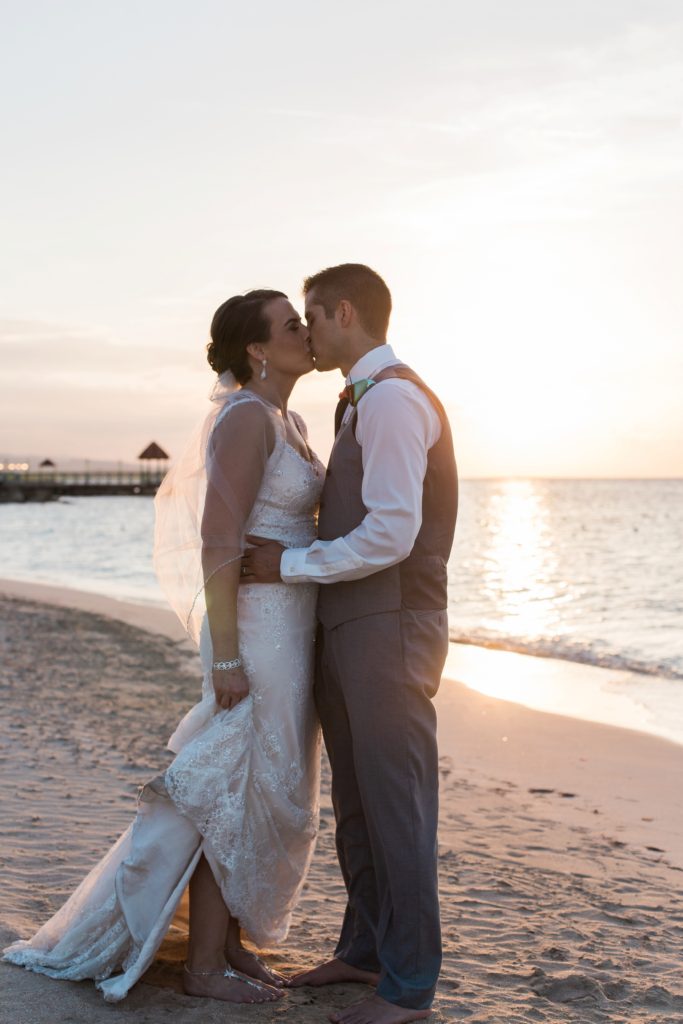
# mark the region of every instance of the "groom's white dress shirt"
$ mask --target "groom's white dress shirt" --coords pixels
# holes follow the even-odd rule
[[[356,437],[362,449],[363,477],[361,497],[367,513],[361,523],[347,535],[333,540],[317,540],[307,548],[288,549],[283,552],[280,571],[284,582],[316,582],[329,583],[359,579],[402,561],[410,554],[421,525],[423,481],[426,473],[428,452],[440,437],[441,427],[438,415],[426,394],[413,381],[391,378],[380,382],[367,391],[357,406]],[[350,370],[346,383],[369,378],[399,361],[387,343],[365,354]],[[343,423],[353,414],[350,405],[344,415]]]

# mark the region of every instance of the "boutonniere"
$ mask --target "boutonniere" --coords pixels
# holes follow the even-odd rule
[[[350,405],[355,407],[363,396],[376,382],[371,379],[361,379],[345,386],[339,395],[340,399],[347,399]]]

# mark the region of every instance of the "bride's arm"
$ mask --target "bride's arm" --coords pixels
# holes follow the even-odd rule
[[[212,643],[212,662],[229,662],[239,657],[239,642],[237,622],[237,595],[239,584],[240,561],[237,560],[216,571],[205,584],[205,599]],[[215,670],[211,673],[217,704],[223,708],[232,708],[249,693],[248,681],[244,669],[240,666],[227,670]]]
[[[240,563],[244,540],[244,530],[262,481],[266,463],[274,443],[274,431],[267,412],[259,402],[246,401],[236,405],[226,413],[212,434],[207,455],[207,492],[202,521],[202,561],[205,584],[205,596],[213,653],[213,662],[234,660],[239,657],[238,602]],[[226,670],[213,670],[213,682],[217,703],[224,708],[232,708],[248,694],[249,684],[242,667]]]

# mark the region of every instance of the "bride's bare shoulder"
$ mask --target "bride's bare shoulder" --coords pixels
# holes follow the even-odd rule
[[[217,418],[213,433],[215,443],[238,440],[243,444],[251,439],[259,439],[265,436],[271,448],[275,435],[274,416],[265,404],[253,395],[238,393],[231,398]]]

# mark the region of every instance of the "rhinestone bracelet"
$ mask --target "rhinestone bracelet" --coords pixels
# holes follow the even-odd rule
[[[213,662],[212,667],[213,670],[223,671],[227,671],[238,668],[242,666],[242,662],[240,656],[230,660]]]

